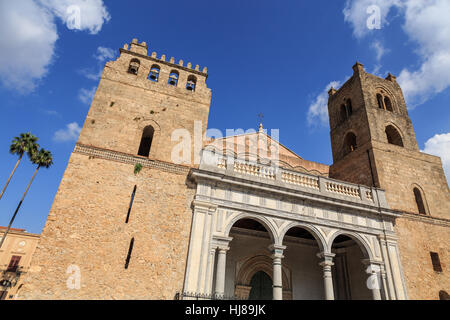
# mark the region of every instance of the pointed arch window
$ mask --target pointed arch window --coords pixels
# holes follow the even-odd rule
[[[419,188],[415,187],[413,190],[416,203],[418,210],[419,213],[424,215],[427,214],[421,191],[420,192]]]
[[[151,81],[158,82],[159,77],[160,73],[160,67],[157,65],[153,65],[151,68],[149,76],[149,78]]]
[[[179,73],[176,71],[172,71],[169,76],[168,84],[173,86],[177,86],[179,77]]]
[[[385,131],[388,143],[402,147],[404,147],[404,145],[402,139],[402,138],[399,132],[394,126],[390,125],[386,127]]]
[[[131,59],[128,70],[128,73],[136,75],[138,74],[138,72],[140,65],[140,61],[138,59],[134,58],[132,59]]]
[[[384,110],[392,112],[394,112],[394,110],[392,102],[390,98],[383,93],[383,91],[380,92],[382,93],[377,93],[376,96],[378,108]]]
[[[143,133],[141,139],[138,155],[148,157],[150,153],[151,146],[153,141],[154,132],[154,128],[152,126],[148,126],[144,128]]]

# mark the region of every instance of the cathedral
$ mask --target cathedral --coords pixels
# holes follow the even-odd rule
[[[440,158],[420,152],[401,88],[391,73],[384,79],[368,73],[360,62],[353,65],[353,75],[338,89],[330,88],[328,106],[333,164],[327,165],[308,161],[292,151],[261,125],[258,131],[205,139],[212,92],[207,86],[207,69],[150,52],[146,43],[135,39],[129,44],[125,44],[116,60],[106,63],[98,88],[61,182],[30,266],[17,299],[136,299],[351,300],[445,299],[450,288],[450,193]]]

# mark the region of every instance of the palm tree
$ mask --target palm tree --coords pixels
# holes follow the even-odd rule
[[[37,165],[37,167],[18,205],[16,209],[12,218],[11,219],[7,229],[4,234],[0,242],[0,248],[1,248],[6,237],[11,227],[26,195],[38,171],[42,167],[49,168],[53,164],[53,160],[51,152],[47,150],[41,149],[39,151],[34,153],[31,158],[32,162]]]
[[[27,153],[31,160],[32,155],[36,152],[39,146],[36,142],[38,138],[28,132],[29,133],[21,133],[19,137],[15,137],[12,142],[10,146],[10,153],[20,156],[8,179],[0,195],[0,200],[4,193],[24,154]]]

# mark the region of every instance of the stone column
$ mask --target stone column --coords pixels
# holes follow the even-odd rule
[[[387,284],[386,273],[385,266],[383,265],[381,265],[381,273],[382,285],[383,290],[382,291],[384,295],[384,299],[386,300],[390,300],[389,295],[389,293],[387,289]]]
[[[379,265],[372,262],[368,260],[362,260],[363,264],[367,267],[366,272],[369,276],[368,280],[367,281],[367,286],[372,293],[373,299],[374,300],[381,300],[381,286],[379,278],[381,269]]]
[[[216,283],[215,292],[216,296],[224,296],[225,292],[225,287],[226,265],[226,254],[229,249],[229,247],[219,247],[218,250],[217,266],[216,275]]]
[[[325,300],[334,300],[334,292],[332,276],[332,271],[331,269],[334,264],[333,261],[335,254],[322,252],[317,255],[320,258],[324,260],[318,264],[323,267],[324,279]]]
[[[282,267],[283,251],[286,247],[281,245],[271,245],[268,249],[272,252],[273,266],[273,300],[282,300],[283,298],[282,272]]]

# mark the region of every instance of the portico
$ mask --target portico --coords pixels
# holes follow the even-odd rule
[[[235,297],[241,299],[271,298],[275,300],[290,299],[405,299],[406,295],[393,224],[398,213],[388,209],[383,190],[354,185],[266,164],[243,162],[236,158],[205,150],[208,154],[208,161],[201,164],[199,169],[191,171],[190,178],[197,183],[197,191],[193,205],[194,214],[184,291],[224,297]],[[267,291],[271,285],[271,295]],[[263,174],[272,171],[273,175]]]

